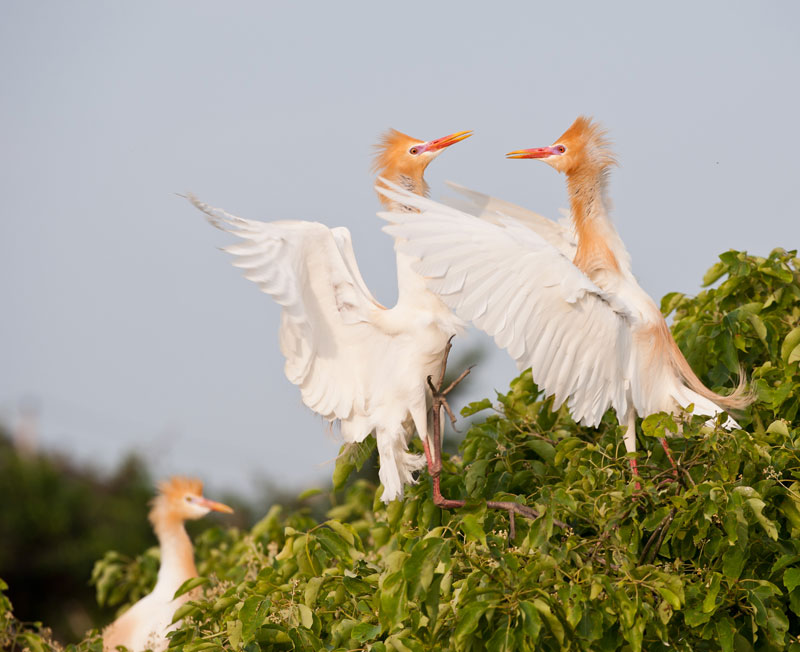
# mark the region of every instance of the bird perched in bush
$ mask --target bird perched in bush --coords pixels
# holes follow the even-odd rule
[[[184,527],[184,521],[202,518],[212,510],[227,513],[234,511],[226,505],[208,499],[202,496],[202,481],[181,477],[173,477],[159,485],[159,494],[152,502],[149,518],[159,542],[161,561],[156,584],[152,592],[141,599],[103,631],[103,652],[111,652],[121,644],[133,652],[149,648],[156,652],[164,651],[168,645],[167,633],[177,628],[180,623],[172,624],[173,616],[177,608],[192,598],[190,592],[174,598],[177,589],[186,581],[197,576],[192,543]]]
[[[235,256],[234,265],[245,270],[245,275],[282,306],[279,347],[286,359],[285,374],[299,388],[304,404],[330,422],[339,421],[345,442],[360,442],[374,431],[380,458],[379,476],[384,488],[382,498],[386,502],[402,497],[404,484],[414,482],[413,472],[425,466],[425,459],[408,451],[408,444],[416,429],[425,447],[429,469],[437,457],[429,447],[428,410],[432,401],[426,378],[439,372],[449,339],[460,330],[462,323],[425,285],[425,281],[412,269],[413,259],[403,253],[397,253],[398,300],[394,308],[386,309],[371,295],[358,268],[348,228],[330,228],[318,222],[296,221],[263,222],[239,218],[189,196],[190,201],[207,215],[212,224],[239,237],[242,241],[223,249]],[[391,129],[378,145],[374,168],[384,177],[421,197],[429,191],[423,175],[429,163],[448,147],[468,137],[472,132],[459,132],[431,141],[418,140]],[[382,196],[386,209],[404,211],[405,207]]]
[[[566,401],[574,419],[588,426],[597,426],[606,410],[613,406],[621,423],[628,425],[623,439],[628,452],[635,452],[635,418],[662,411],[674,413],[693,403],[696,412],[707,415],[743,408],[752,400],[742,381],[729,396],[717,395],[700,381],[677,346],[655,301],[640,287],[631,270],[630,257],[609,216],[608,174],[615,161],[604,131],[589,118],[579,117],[552,146],[513,151],[506,156],[516,159],[540,159],[566,176],[570,203],[571,229],[560,228],[554,223],[543,225],[539,216],[526,220],[524,208],[505,209],[498,200],[479,202],[480,217],[410,194],[397,185],[377,190],[389,199],[417,210],[380,214],[392,223],[384,229],[395,237],[400,251],[419,260],[413,268],[427,279],[427,286],[460,316],[490,334],[517,362],[519,369],[531,368],[534,381],[547,395],[553,395],[555,409]],[[725,427],[737,427],[736,421],[728,417]],[[636,475],[636,460],[631,458],[631,468]]]

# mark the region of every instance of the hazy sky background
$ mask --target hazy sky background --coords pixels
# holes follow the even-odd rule
[[[214,486],[250,491],[259,473],[293,489],[328,481],[338,443],[300,402],[299,392],[284,378],[277,343],[278,309],[216,249],[228,240],[174,192],[190,190],[206,201],[248,218],[317,220],[350,228],[362,274],[378,299],[392,305],[397,291],[391,238],[381,232],[369,168],[373,142],[390,125],[426,141],[465,128],[477,133],[439,158],[426,175],[437,198],[447,178],[556,217],[566,203],[563,177],[537,162],[504,160],[505,151],[549,144],[581,113],[593,115],[610,130],[621,164],[611,179],[614,217],[642,286],[658,299],[669,290],[697,293],[702,273],[729,247],[760,254],[800,245],[800,195],[797,191],[800,147],[800,4],[793,2],[435,2],[284,3],[270,2],[41,2],[5,0],[0,7],[0,185],[3,205],[0,229],[0,421],[13,426],[20,401],[31,396],[39,405],[41,442],[104,467],[132,448],[143,454],[159,472],[197,473]],[[484,337],[473,337],[493,348],[465,392],[471,401],[505,388],[515,370],[510,360]]]

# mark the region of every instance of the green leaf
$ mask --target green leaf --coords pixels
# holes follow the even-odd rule
[[[479,412],[492,407],[490,399],[486,398],[479,401],[473,402],[462,408],[461,413],[462,417],[468,417],[473,415]]]
[[[407,587],[402,571],[398,571],[388,575],[383,581],[380,591],[380,620],[386,629],[391,630],[394,626],[403,621],[407,613],[407,595],[406,591]]]
[[[336,459],[336,463],[333,475],[333,482],[334,490],[337,491],[344,487],[351,473],[355,470],[360,470],[366,461],[371,457],[377,446],[374,436],[368,435],[363,441],[347,443],[342,446]]]
[[[380,634],[381,630],[379,626],[366,623],[360,623],[352,628],[350,635],[352,638],[361,643],[371,640]]]
[[[662,298],[660,307],[662,313],[665,317],[669,315],[683,299],[685,295],[679,292],[672,292],[667,294]]]
[[[781,359],[788,364],[790,356],[792,355],[798,345],[800,345],[800,326],[797,326],[787,334],[781,346]]]
[[[535,643],[538,638],[542,623],[537,610],[535,606],[529,602],[523,601],[518,605],[523,615],[523,624],[524,630],[528,637],[531,643]]]
[[[343,539],[339,534],[328,528],[320,528],[314,531],[313,535],[325,549],[329,551],[331,555],[338,559],[349,559],[349,549],[348,542]]]
[[[509,627],[505,624],[495,630],[485,647],[486,652],[514,652],[516,647],[514,633]]]
[[[739,542],[735,546],[729,547],[723,556],[723,574],[730,579],[736,580],[739,578],[745,562],[744,552]]]
[[[319,495],[323,493],[321,489],[317,488],[310,488],[298,494],[297,500],[302,501],[315,496]]]
[[[177,598],[189,592],[196,587],[204,585],[208,583],[209,579],[201,576],[188,579],[179,587],[173,597],[173,598]]]
[[[720,589],[720,583],[721,577],[718,573],[714,573],[711,581],[707,589],[707,592],[703,600],[702,609],[703,613],[712,613],[716,608],[716,599]]]
[[[171,623],[174,623],[188,616],[199,612],[199,608],[194,604],[190,602],[187,602],[176,609],[174,613],[172,618]]]
[[[462,644],[468,636],[474,632],[478,625],[480,619],[484,614],[494,603],[486,601],[476,601],[467,605],[463,609],[459,609],[456,615],[457,619],[453,640],[458,645]]]
[[[656,588],[659,593],[665,601],[667,601],[674,610],[679,610],[681,606],[680,600],[678,596],[670,590],[665,587],[661,586],[657,586]]]
[[[298,610],[300,622],[305,629],[311,629],[313,625],[313,614],[311,610],[304,604],[301,603],[296,605]]]
[[[642,431],[647,436],[662,438],[668,437],[668,433],[677,434],[678,428],[672,415],[667,413],[660,412],[647,416],[642,422]]]
[[[242,628],[243,626],[241,620],[237,620],[233,621],[227,621],[227,631],[228,641],[232,649],[237,650],[241,641],[242,635]]]
[[[344,524],[339,521],[334,519],[326,520],[324,524],[334,531],[351,546],[353,546],[355,542],[355,536],[352,530],[348,525]]]
[[[712,284],[720,278],[727,270],[727,265],[723,262],[717,262],[710,268],[708,270],[703,277],[701,286],[706,287]]]
[[[415,547],[403,568],[403,574],[407,581],[409,598],[414,599],[418,593],[425,593],[428,589],[433,578],[434,570],[439,562],[441,555],[447,544],[443,539],[433,537],[421,540]]]
[[[346,455],[348,443],[341,447],[339,455],[336,459],[336,462],[332,478],[333,484],[333,489],[337,491],[341,490],[345,485],[350,475],[355,469],[355,465]]]
[[[777,542],[778,536],[778,532],[774,523],[763,514],[763,510],[765,506],[764,501],[758,498],[749,498],[746,502],[752,511],[757,520],[769,537]]]
[[[715,628],[720,646],[723,652],[733,652],[734,648],[734,637],[736,630],[734,623],[729,617],[725,616],[715,620]]]
[[[779,419],[772,422],[767,428],[766,432],[772,434],[779,434],[787,438],[790,436],[788,428],[785,421]]]
[[[252,640],[254,634],[265,622],[269,609],[270,601],[261,596],[254,595],[247,598],[244,602],[239,612],[239,619],[242,623],[242,640],[246,643]]]
[[[800,585],[800,568],[794,568],[789,568],[784,571],[783,578],[783,582],[787,589],[790,592],[795,588]]]
[[[536,599],[532,601],[534,606],[547,623],[551,632],[556,638],[560,645],[563,643],[565,634],[563,626],[557,617],[553,614],[549,605],[541,599]]]
[[[461,530],[463,531],[468,541],[476,541],[486,545],[486,535],[483,529],[483,525],[475,514],[466,514],[462,519],[460,525]]]
[[[765,344],[767,343],[767,331],[766,327],[760,317],[755,314],[751,313],[747,315],[747,317],[749,322],[753,328],[754,331],[761,341]]]
[[[538,455],[546,462],[552,464],[554,461],[556,452],[554,447],[550,443],[537,439],[531,438],[527,443],[528,447]]]
[[[318,594],[321,586],[325,579],[324,577],[312,577],[308,579],[304,594],[304,604],[310,608],[314,608],[316,604]]]

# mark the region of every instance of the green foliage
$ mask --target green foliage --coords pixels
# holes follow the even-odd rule
[[[12,603],[5,593],[8,589],[8,585],[0,578],[0,649],[9,652],[25,651],[36,652],[50,652],[54,651],[75,652],[102,652],[102,639],[96,631],[91,632],[79,645],[68,645],[64,648],[53,639],[51,630],[43,627],[40,622],[28,623],[21,622],[14,616]]]
[[[132,458],[128,460],[108,479],[93,470],[79,467],[58,456],[46,455],[31,457],[17,455],[9,440],[0,432],[0,493],[3,497],[3,506],[0,510],[0,576],[10,584],[9,594],[21,619],[46,621],[60,640],[79,640],[93,623],[106,621],[114,612],[98,608],[87,580],[94,562],[111,547],[131,554],[153,543],[154,539],[146,519],[147,503],[152,493],[152,484],[141,463]]]
[[[714,388],[730,385],[730,379],[736,377],[741,366],[749,376],[759,399],[757,405],[740,419],[741,426],[753,425],[760,430],[779,417],[794,422],[800,408],[800,382],[796,364],[800,359],[800,286],[797,280],[799,262],[795,252],[776,250],[766,259],[734,251],[724,253],[703,279],[706,284],[714,283],[723,276],[727,276],[718,287],[704,291],[694,298],[688,298],[678,293],[670,293],[663,298],[661,306],[664,314],[675,311],[674,336],[694,370]]]
[[[599,428],[580,428],[563,408],[554,413],[526,372],[512,382],[508,393],[469,405],[464,414],[493,411],[468,431],[457,455],[443,460],[442,491],[448,497],[468,499],[467,508],[447,512],[433,506],[428,476],[407,491],[406,499],[383,506],[368,479],[352,481],[342,494],[333,494],[326,518],[314,519],[308,507],[288,511],[276,506],[249,531],[210,529],[195,540],[199,571],[206,580],[202,595],[181,610],[182,626],[173,634],[171,648],[186,650],[371,650],[376,652],[558,650],[800,651],[800,422],[797,416],[800,312],[800,280],[795,255],[776,250],[767,260],[729,251],[707,276],[707,282],[725,281],[694,299],[668,294],[663,303],[665,311],[677,310],[674,330],[681,346],[704,381],[718,388],[735,384],[740,361],[757,386],[758,402],[737,418],[746,429],[729,432],[706,424],[705,417],[654,415],[642,421],[638,457],[640,489],[630,474],[619,426],[610,412]],[[535,521],[516,518],[515,536],[511,539],[508,513],[485,508],[488,499],[523,501],[541,514]],[[136,578],[146,573],[146,557],[125,565],[110,559],[97,565],[96,578],[104,578],[107,567]],[[679,468],[676,478],[656,437],[679,432],[669,443]],[[98,579],[98,592],[110,596],[109,580]]]

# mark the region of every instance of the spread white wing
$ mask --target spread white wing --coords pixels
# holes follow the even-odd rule
[[[235,257],[234,265],[245,270],[245,277],[256,283],[281,306],[280,348],[286,359],[285,372],[288,379],[300,387],[303,401],[307,406],[327,419],[361,420],[362,436],[368,435],[374,424],[363,422],[370,400],[368,379],[372,362],[368,342],[381,341],[384,347],[388,338],[372,321],[373,312],[385,310],[369,292],[357,267],[348,230],[343,227],[331,229],[319,223],[299,221],[263,222],[239,218],[190,197],[193,204],[207,215],[212,224],[239,237],[242,241],[223,248]]]
[[[493,224],[500,225],[502,217],[509,217],[521,224],[531,229],[566,256],[569,260],[573,260],[577,249],[577,242],[574,232],[568,223],[556,222],[515,204],[467,188],[459,184],[447,181],[447,185],[460,194],[465,199],[444,199],[443,203],[471,214]]]
[[[427,279],[429,288],[460,316],[486,332],[517,361],[519,369],[532,368],[533,379],[546,394],[555,396],[556,406],[567,400],[573,417],[587,425],[596,425],[610,406],[620,414],[626,414],[631,356],[631,313],[613,297],[600,290],[571,261],[535,231],[516,220],[499,214],[489,221],[412,194],[393,184],[390,191],[378,189],[389,197],[420,212],[378,213],[391,224],[383,228],[394,237],[400,250],[421,259],[416,270]]]

